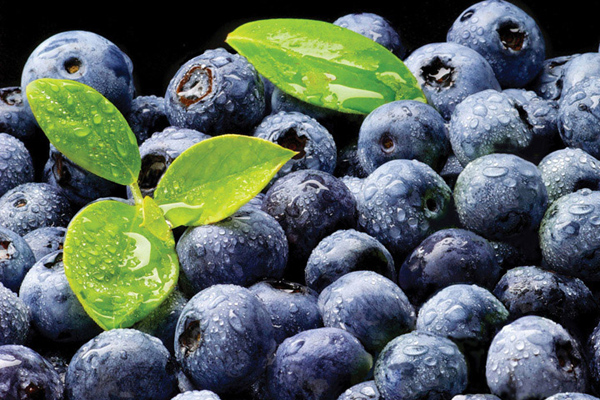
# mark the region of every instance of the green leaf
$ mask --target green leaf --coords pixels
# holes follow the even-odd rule
[[[32,111],[41,128],[54,146],[69,159],[83,168],[107,180],[124,185],[128,185],[137,180],[141,167],[141,159],[136,138],[123,115],[113,104],[97,91],[89,86],[76,81],[45,78],[32,81],[26,88],[26,96]]]
[[[154,234],[159,230],[147,228],[142,210],[142,205],[132,205],[116,200],[103,200],[91,203],[77,213],[68,226],[63,250],[65,270],[70,286],[91,318],[106,330],[116,328],[129,327],[143,318],[160,305],[176,286],[179,272],[179,266],[172,233],[166,240]]]
[[[214,223],[229,216],[260,192],[287,161],[297,153],[266,140],[250,136],[231,134],[226,134],[204,140],[192,146],[178,156],[164,173],[154,192],[154,198],[173,227],[182,226],[193,226]]]
[[[388,102],[404,99],[411,99],[427,102],[418,81],[401,60],[386,48],[367,37],[345,28],[327,22],[302,19],[267,19],[251,22],[240,26],[227,36],[226,42],[253,64],[257,71],[286,93],[314,105],[354,114],[367,114],[377,107]]]

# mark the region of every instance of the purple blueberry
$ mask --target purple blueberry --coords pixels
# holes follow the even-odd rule
[[[0,227],[0,282],[7,288],[17,293],[26,274],[36,262],[34,254],[28,244],[22,236],[10,229]]]
[[[7,288],[0,282],[0,346],[7,345],[27,345],[32,336],[31,323],[31,317],[30,312],[25,302],[19,297],[17,293]]]
[[[0,132],[0,197],[11,189],[21,184],[34,181],[35,177],[34,163],[31,154],[28,149],[22,141],[16,137],[9,134]]]

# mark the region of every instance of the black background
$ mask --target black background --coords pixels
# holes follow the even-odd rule
[[[16,0],[11,2],[0,0],[0,87],[19,86],[22,67],[30,53],[47,37],[64,30],[81,29],[95,32],[117,44],[133,61],[137,92],[141,95],[163,95],[169,80],[182,63],[210,48],[227,47],[225,41],[226,34],[245,22],[266,18],[307,18],[324,20],[330,22],[343,15],[354,12],[373,12],[387,18],[400,33],[406,46],[411,50],[427,43],[445,40],[446,31],[461,12],[476,1],[462,0],[395,0],[389,1],[373,0],[334,2],[300,0],[242,1],[221,0],[186,2],[171,0],[148,3],[71,1],[39,4]],[[597,0],[573,0],[556,2],[536,0],[510,0],[536,19],[545,36],[548,57],[598,50],[600,25],[596,10]]]

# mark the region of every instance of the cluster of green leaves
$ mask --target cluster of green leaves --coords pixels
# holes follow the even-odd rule
[[[135,135],[118,109],[95,89],[76,81],[47,78],[31,82],[25,90],[28,102],[40,126],[52,144],[69,159],[88,171],[110,181],[129,187],[134,201],[101,198],[80,209],[69,224],[64,245],[63,261],[69,284],[86,311],[103,329],[128,327],[141,320],[161,304],[178,284],[179,266],[172,229],[181,226],[195,226],[217,222],[231,215],[263,189],[282,166],[297,153],[269,141],[246,135],[226,134],[203,140],[180,154],[162,176],[152,197],[143,197],[137,183],[141,168],[141,159]],[[407,98],[425,101],[416,80],[400,60],[386,49],[366,37],[329,23],[308,20],[276,19],[259,21],[243,25],[228,36],[227,42],[254,65],[258,71],[287,93],[307,102],[342,112],[365,114],[387,102]]]

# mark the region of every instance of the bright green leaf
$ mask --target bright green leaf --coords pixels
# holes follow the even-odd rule
[[[124,185],[128,185],[137,180],[141,167],[141,159],[136,138],[124,117],[118,109],[100,93],[91,87],[76,81],[45,78],[36,80],[27,85],[26,90],[27,99],[33,113],[40,126],[52,144],[69,159],[83,168],[107,180]]]
[[[213,137],[202,141],[189,148],[178,156],[164,173],[154,192],[154,198],[173,227],[182,226],[192,226],[213,223],[229,216],[260,192],[269,182],[281,167],[297,153],[272,142],[251,136],[228,134]]]
[[[158,238],[162,240],[169,240],[171,234],[171,230],[164,216],[163,212],[153,199],[152,197],[147,196],[143,198],[142,209],[143,220],[141,226],[147,229]]]
[[[377,107],[388,102],[404,99],[411,99],[427,102],[416,78],[400,59],[386,48],[365,36],[345,28],[327,22],[301,19],[267,19],[252,22],[242,25],[228,35],[225,41],[252,63],[259,72],[283,91],[308,103],[348,113],[367,114]]]
[[[165,240],[157,236],[144,225],[144,214],[141,209],[142,205],[132,205],[116,200],[102,200],[90,204],[77,213],[69,224],[64,245],[64,258],[65,272],[72,289],[91,318],[105,329],[128,327],[141,320],[157,307],[172,291],[177,283],[179,267],[172,234]]]

